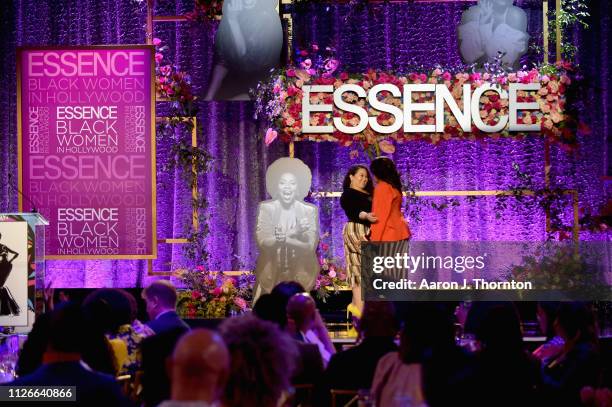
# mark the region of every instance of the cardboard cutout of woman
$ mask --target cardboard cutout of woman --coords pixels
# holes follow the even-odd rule
[[[527,50],[529,36],[527,32],[527,16],[524,10],[513,5],[513,0],[479,0],[477,5],[471,7],[463,13],[461,24],[458,28],[461,55],[466,63],[483,63],[498,56],[498,51],[506,54],[501,58],[504,65],[517,68],[521,57]]]
[[[320,268],[316,253],[319,237],[319,229],[318,210],[316,206],[303,201],[310,189],[312,176],[309,168],[301,160],[293,158],[280,158],[269,166],[266,173],[266,189],[273,199],[261,202],[258,208],[256,231],[256,239],[259,251],[255,273],[257,277],[254,293],[255,300],[262,294],[270,292],[281,281],[297,281],[308,291],[313,290]]]
[[[255,88],[258,82],[266,78],[271,68],[279,65],[283,41],[283,32],[279,14],[275,9],[279,0],[226,0],[223,5],[223,16],[216,34],[215,42],[216,56],[219,60],[213,70],[211,81],[205,100],[249,100],[248,92],[250,88]]]
[[[4,287],[12,269],[12,263],[19,254],[1,243],[0,245],[0,315],[4,316],[13,315],[17,316],[20,312],[20,309],[11,292],[8,287]],[[9,261],[8,257],[10,253],[12,256]],[[2,237],[0,233],[0,241]]]

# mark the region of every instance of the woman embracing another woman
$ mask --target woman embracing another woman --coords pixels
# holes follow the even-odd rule
[[[372,194],[374,189],[371,176],[366,166],[356,165],[349,169],[343,183],[343,192],[340,199],[341,206],[345,212],[348,220],[343,229],[344,248],[347,270],[348,282],[352,288],[352,301],[347,308],[347,314],[351,313],[356,319],[361,317],[363,306],[360,281],[361,269],[361,243],[367,240],[371,224],[378,219],[372,213]]]
[[[371,225],[369,241],[375,243],[385,243],[378,251],[377,255],[384,257],[394,257],[398,254],[407,254],[409,250],[408,240],[411,236],[411,232],[401,210],[403,197],[402,192],[402,186],[399,174],[393,161],[386,157],[379,157],[371,162],[370,169],[376,182],[373,197],[372,212],[378,220]],[[405,269],[395,268],[387,270],[386,275],[393,280],[398,281],[405,277]]]
[[[348,220],[343,230],[344,246],[347,268],[348,280],[353,292],[353,298],[347,309],[355,318],[360,318],[363,305],[361,290],[361,243],[365,241],[378,242],[396,242],[385,246],[386,255],[395,256],[396,253],[408,253],[408,240],[412,234],[401,211],[402,199],[402,187],[400,177],[395,165],[391,159],[384,157],[379,157],[372,161],[370,167],[373,177],[365,166],[361,165],[352,166],[346,176],[343,185],[343,193],[340,200],[341,205],[347,216]],[[377,187],[373,188],[372,177],[376,182]]]

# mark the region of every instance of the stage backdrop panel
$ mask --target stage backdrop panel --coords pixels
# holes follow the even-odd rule
[[[19,164],[20,209],[36,209],[51,221],[46,233],[46,258],[76,259],[81,258],[134,259],[156,258],[155,193],[155,162],[154,49],[148,46],[115,46],[25,48],[18,51],[18,86]]]
[[[191,75],[198,106],[197,121],[202,128],[197,141],[213,155],[210,172],[203,174],[198,185],[207,198],[206,223],[210,231],[206,239],[210,269],[253,269],[257,253],[254,231],[257,203],[266,198],[264,177],[266,167],[277,158],[288,154],[287,146],[277,141],[266,147],[259,135],[264,135],[268,126],[253,120],[253,105],[248,102],[204,102],[214,67],[214,41],[218,25],[194,22],[155,23],[154,36],[170,47],[164,59]],[[448,2],[424,3],[410,1],[381,3],[363,8],[340,2],[307,4],[293,20],[293,49],[316,43],[320,49],[334,45],[344,71],[359,72],[369,68],[402,72],[422,66],[428,68],[438,64],[452,66],[461,62],[457,47],[457,29],[462,11],[476,2]],[[0,80],[5,84],[15,83],[15,46],[145,43],[146,2],[131,0],[15,0],[0,8],[0,32]],[[554,146],[551,152],[551,181],[554,186],[579,189],[579,207],[596,214],[612,190],[612,184],[601,180],[608,173],[607,136],[609,132],[610,69],[608,63],[610,28],[606,2],[590,2],[590,30],[574,29],[569,37],[578,48],[576,59],[585,77],[584,118],[593,131],[590,136],[580,136],[578,154],[569,154]],[[539,188],[543,185],[543,144],[539,138],[524,143],[507,140],[489,140],[485,143],[449,142],[435,147],[425,143],[406,143],[398,146],[393,158],[401,165],[402,176],[410,177],[419,190],[494,189],[517,181],[510,165],[514,162],[534,177]],[[521,205],[511,198],[500,219],[495,218],[495,198],[486,197],[442,211],[424,207],[419,220],[411,219],[412,230],[417,240],[544,240],[544,213],[527,201]],[[46,281],[56,287],[135,287],[148,285],[146,261],[119,260],[47,261]],[[158,236],[185,238],[185,226],[191,222],[190,192],[180,171],[164,171],[163,163],[170,160],[171,142],[158,142]],[[0,95],[0,178],[8,181],[0,184],[0,212],[17,210],[17,169],[16,86],[8,86]],[[350,159],[350,149],[330,143],[296,143],[296,156],[312,168],[314,191],[338,191],[348,167],[366,158]],[[341,259],[343,255],[341,230],[345,217],[337,198],[323,198],[312,201],[319,206],[321,232],[332,234],[323,241],[331,245],[330,252]],[[541,44],[542,21],[541,0],[518,0],[514,2],[528,13],[528,31],[535,44]],[[160,244],[153,270],[168,270],[171,263],[183,260],[181,245]],[[193,10],[194,0],[156,0],[154,15],[181,15]],[[525,58],[528,66],[542,58],[531,51]],[[157,103],[157,116],[167,115],[167,103]],[[581,232],[582,240],[609,238]]]

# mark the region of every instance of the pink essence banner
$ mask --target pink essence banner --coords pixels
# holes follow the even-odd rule
[[[20,210],[36,209],[51,221],[46,230],[46,254],[48,259],[148,259],[156,257],[155,162],[154,51],[152,46],[126,46],[19,48],[17,65],[18,83],[19,161]]]

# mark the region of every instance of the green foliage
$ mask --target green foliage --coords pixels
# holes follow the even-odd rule
[[[561,30],[561,49],[562,59],[568,61],[573,61],[577,48],[571,41],[571,34],[570,29],[576,27],[581,27],[588,30],[589,26],[587,20],[590,15],[588,9],[586,0],[562,0],[559,14],[556,10],[548,13],[549,33],[549,43],[553,48],[556,41],[556,37],[557,21]],[[535,51],[539,53],[543,53],[543,47],[534,44],[530,47]],[[551,5],[554,7],[554,1]]]

